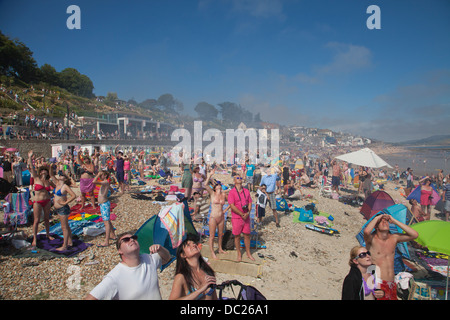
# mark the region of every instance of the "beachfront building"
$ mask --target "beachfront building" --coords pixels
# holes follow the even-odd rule
[[[111,113],[109,114],[99,114],[93,117],[84,116],[79,118],[80,125],[88,131],[96,130],[95,131],[101,141],[103,134],[114,134],[122,139],[170,139],[170,134],[176,128],[171,124],[154,120],[150,117],[143,116],[143,115],[119,113]]]

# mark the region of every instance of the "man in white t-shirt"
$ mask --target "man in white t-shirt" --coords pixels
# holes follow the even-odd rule
[[[152,245],[149,249],[151,254],[139,254],[140,247],[136,236],[129,233],[124,233],[118,237],[116,245],[118,252],[121,257],[122,261],[116,265],[92,291],[86,296],[85,300],[161,300],[157,269],[170,260],[171,256],[168,250],[159,245]]]

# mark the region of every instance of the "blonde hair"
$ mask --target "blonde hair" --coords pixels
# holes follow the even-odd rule
[[[356,265],[353,260],[357,257],[359,249],[362,248],[366,248],[362,246],[356,246],[352,248],[350,252],[349,266],[356,266]]]

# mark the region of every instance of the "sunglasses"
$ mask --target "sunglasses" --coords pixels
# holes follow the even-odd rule
[[[356,256],[355,259],[364,258],[368,255],[371,256],[371,255],[370,251],[366,251],[368,252],[363,252]]]
[[[119,248],[122,243],[126,243],[130,241],[132,239],[136,241],[138,238],[138,236],[136,235],[134,235],[130,237],[125,237],[121,239],[119,243]]]
[[[241,180],[243,178],[239,177],[235,177],[235,179]]]

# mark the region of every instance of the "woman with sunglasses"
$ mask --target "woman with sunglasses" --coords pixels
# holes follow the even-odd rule
[[[121,260],[85,298],[87,300],[162,300],[161,296],[158,278],[158,268],[170,261],[171,256],[168,250],[162,246],[156,244],[149,247],[149,254],[140,254],[140,247],[137,236],[130,232],[126,232],[118,236],[116,246]]]
[[[375,285],[376,283],[374,275],[368,272],[368,269],[372,264],[370,252],[364,247],[360,246],[357,246],[351,249],[349,262],[350,270],[343,283],[342,292],[342,300],[374,300],[383,297],[384,294],[382,290],[375,289]]]

